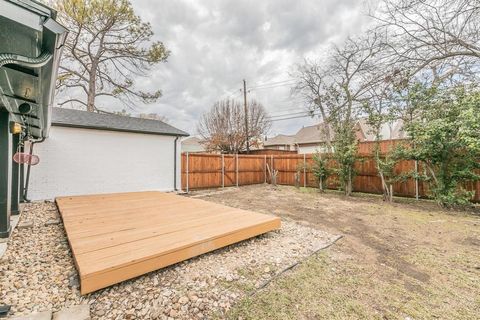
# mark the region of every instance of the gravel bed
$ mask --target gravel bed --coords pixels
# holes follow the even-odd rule
[[[0,262],[0,294],[4,303],[13,305],[11,315],[18,315],[50,309],[54,311],[70,306],[89,303],[93,319],[202,319],[214,316],[221,317],[230,309],[233,304],[245,295],[251,293],[258,287],[281,270],[312,253],[315,249],[330,242],[335,236],[288,220],[282,219],[282,230],[269,233],[180,263],[84,296],[80,295],[75,267],[66,236],[62,224],[50,223],[60,218],[55,204],[50,202],[38,202],[25,205],[20,222],[33,221],[33,227],[16,229],[8,245],[8,250]]]

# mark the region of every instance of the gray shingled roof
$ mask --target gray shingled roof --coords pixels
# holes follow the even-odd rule
[[[325,131],[326,133],[326,128],[324,123],[320,123],[315,125],[304,127],[297,132],[295,136],[295,144],[305,144],[318,143],[327,141]],[[334,135],[331,129],[331,139]]]
[[[380,140],[387,140],[402,139],[406,138],[405,132],[403,130],[403,120],[395,120],[397,121],[382,124],[380,131]],[[365,136],[365,141],[375,141],[375,135],[372,131],[372,127],[368,124],[366,118],[358,119],[358,124],[363,132]]]
[[[158,120],[145,119],[118,115],[96,113],[64,108],[53,108],[52,123],[53,126],[58,126],[84,128],[104,130],[129,132],[164,135],[183,136],[188,136],[189,134],[166,123]]]
[[[268,146],[285,145],[290,145],[294,143],[294,136],[280,134],[276,136],[269,138],[263,142],[264,146]]]
[[[182,141],[182,145],[190,145],[201,146],[202,144],[201,145],[202,140],[200,138],[193,136],[194,137],[189,137],[183,140]]]

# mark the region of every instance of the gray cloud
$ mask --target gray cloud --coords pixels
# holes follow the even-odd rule
[[[149,105],[139,105],[136,112],[154,112],[167,116],[174,125],[195,135],[198,117],[217,100],[229,96],[240,98],[241,81],[245,78],[249,86],[280,81],[289,79],[288,71],[306,57],[313,57],[325,51],[329,43],[342,41],[349,33],[356,32],[367,22],[362,10],[362,2],[353,0],[295,1],[276,0],[238,1],[217,0],[207,1],[170,1],[132,0],[133,6],[142,19],[151,23],[157,40],[163,41],[172,52],[168,62],[155,67],[148,77],[137,79],[137,86],[143,89],[161,89],[164,95],[157,103]],[[274,88],[250,91],[249,96],[259,99],[271,114],[291,113],[293,108],[302,109],[301,102],[290,96],[290,89],[287,85]],[[271,133],[294,133],[303,125],[315,123],[311,118],[274,122]]]

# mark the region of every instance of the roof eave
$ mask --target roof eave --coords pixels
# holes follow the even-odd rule
[[[190,135],[187,133],[182,131],[177,133],[169,132],[163,132],[146,131],[129,129],[125,129],[106,127],[86,125],[71,124],[69,123],[52,122],[52,126],[64,127],[75,128],[85,129],[98,130],[108,131],[123,132],[133,133],[148,134],[168,136],[181,137],[187,137]]]

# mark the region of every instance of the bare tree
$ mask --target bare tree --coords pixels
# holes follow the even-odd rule
[[[422,73],[429,73],[437,82],[456,73],[461,73],[463,67],[468,69],[472,63],[477,64],[480,57],[480,2],[468,0],[383,0],[380,4],[379,9],[371,15],[376,18],[380,24],[378,28],[384,29],[388,36],[388,43],[394,54],[395,58],[392,62],[398,66],[402,65],[410,70],[412,76]]]
[[[389,72],[387,66],[380,61],[376,61],[374,70],[371,70],[371,77],[380,80],[378,81],[370,82],[362,104],[362,110],[366,117],[366,122],[368,125],[368,132],[374,136],[374,145],[373,156],[379,177],[381,181],[384,201],[393,201],[394,167],[396,163],[396,159],[388,152],[382,154],[380,148],[380,141],[383,140],[382,133],[384,126],[395,121],[396,117],[394,103],[395,90],[398,82],[402,80],[401,73],[394,71]]]
[[[134,89],[134,76],[146,76],[152,65],[165,61],[170,53],[161,42],[151,42],[153,34],[150,24],[142,22],[140,18],[136,16],[128,0],[89,0],[85,1],[65,0],[57,0],[55,6],[59,12],[59,21],[69,29],[70,33],[65,44],[65,48],[59,74],[57,87],[61,91],[69,90],[69,96],[75,96],[59,102],[60,106],[69,103],[84,107],[88,111],[99,111],[98,98],[107,97],[119,98],[127,107],[132,107],[137,100],[146,103],[155,102],[161,95],[160,89],[151,93]]]
[[[362,111],[362,106],[369,90],[377,82],[382,80],[372,76],[377,58],[385,48],[382,36],[376,32],[369,32],[365,37],[348,38],[342,46],[335,46],[326,59],[315,62],[307,62],[298,68],[297,73],[298,82],[295,91],[301,93],[312,110],[319,109],[326,128],[329,139],[333,136],[333,142],[328,142],[339,167],[338,176],[346,194],[350,195],[352,191],[353,167],[356,157],[356,125],[358,118]]]
[[[325,80],[328,74],[324,65],[316,62],[305,60],[303,65],[297,65],[297,69],[293,76],[298,80],[292,91],[295,94],[302,96],[312,116],[317,109],[320,111],[321,120],[326,124],[322,128],[322,129],[326,139],[326,143],[328,152],[332,152],[332,136],[326,109],[323,102],[323,97],[327,89],[326,86]]]
[[[234,100],[227,99],[216,102],[211,109],[202,116],[198,125],[198,131],[204,141],[207,150],[218,151],[225,153],[237,153],[246,149],[245,115],[243,105]],[[247,105],[248,109],[249,139],[251,145],[255,145],[269,129],[271,125],[264,107],[255,100],[250,100]]]

